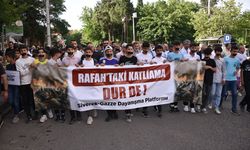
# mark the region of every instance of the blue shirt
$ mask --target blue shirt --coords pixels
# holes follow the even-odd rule
[[[225,71],[226,76],[225,74],[225,80],[228,81],[236,81],[237,79],[236,75],[238,75],[234,72],[236,72],[236,70],[240,68],[240,63],[239,59],[235,57],[233,58],[229,56],[228,56],[224,58],[224,64],[226,72]]]
[[[183,59],[183,55],[179,52],[180,53],[170,52],[169,52],[167,56],[167,60],[170,61],[181,61],[179,60]]]
[[[99,64],[103,64],[102,63],[106,65],[113,65],[118,64],[118,60],[116,58],[108,59],[105,57],[104,57],[100,59]]]

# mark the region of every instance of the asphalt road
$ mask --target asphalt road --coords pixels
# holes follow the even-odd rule
[[[250,150],[250,113],[245,112],[238,116],[231,114],[230,111],[231,101],[226,101],[221,115],[216,115],[211,109],[208,114],[199,113],[195,114],[187,113],[182,111],[174,114],[168,112],[168,106],[163,107],[163,118],[158,118],[152,108],[150,111],[150,118],[143,118],[140,112],[134,112],[133,123],[128,123],[124,121],[124,111],[119,112],[119,120],[115,120],[110,122],[105,122],[106,112],[102,111],[98,111],[99,115],[94,121],[92,126],[86,125],[87,116],[86,113],[82,113],[83,118],[83,122],[77,122],[72,125],[68,125],[69,115],[67,115],[67,122],[63,123],[58,123],[53,120],[49,120],[41,125],[37,120],[26,125],[22,119],[16,124],[11,124],[11,114],[6,118],[4,126],[0,130],[0,150]],[[181,104],[179,108],[183,108]]]

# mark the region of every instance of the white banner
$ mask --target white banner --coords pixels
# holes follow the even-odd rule
[[[119,110],[132,109],[142,107],[157,105],[168,104],[173,102],[176,89],[174,77],[174,63],[165,63],[167,64],[156,65],[134,66],[136,65],[128,66],[120,66],[116,67],[114,66],[110,66],[90,68],[85,67],[81,68],[70,67],[67,69],[68,97],[70,101],[70,105],[72,110],[84,111],[93,109],[114,110]]]
[[[20,85],[21,81],[20,80],[20,72],[18,71],[14,71],[6,70],[6,72],[9,86],[10,85]]]

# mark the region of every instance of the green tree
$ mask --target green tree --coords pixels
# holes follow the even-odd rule
[[[0,11],[1,9],[0,18],[0,25],[6,24],[7,25],[12,23],[19,19],[26,8],[26,5],[24,4],[17,5],[15,1],[5,0],[0,0]]]
[[[86,10],[86,8],[83,10],[82,19],[84,25],[83,28],[83,34],[84,38],[82,39],[94,39],[87,33],[93,33],[97,31],[93,31],[91,30],[95,30],[95,28],[100,28],[99,32],[102,34],[102,38],[107,38],[111,40],[121,39],[123,28],[122,18],[126,17],[127,23],[131,18],[132,14],[134,10],[133,5],[130,1],[131,0],[101,0],[101,1],[97,3],[97,4],[93,10]],[[87,14],[87,16],[93,16],[90,18],[85,19]],[[100,40],[99,35],[101,34],[99,34],[97,39],[94,40]],[[91,27],[90,25],[96,25],[96,27]],[[88,11],[92,11],[93,12],[88,12]]]
[[[81,31],[75,30],[75,31],[68,33],[68,35],[66,37],[66,45],[69,45],[71,40],[75,40],[78,42],[76,43],[81,43],[82,35]]]
[[[83,12],[81,18],[81,19],[83,23],[82,35],[82,39],[81,41],[82,43],[86,43],[90,41],[96,42],[100,42],[105,35],[105,34],[102,30],[101,26],[100,25],[94,17],[94,10],[93,10],[90,8],[85,7],[84,9],[83,7]]]
[[[243,43],[249,45],[250,45],[250,11],[247,11],[240,14],[239,20],[236,25],[238,27],[235,29],[234,36],[237,40],[239,43]]]
[[[159,42],[170,41],[177,41],[175,40],[181,41],[185,39],[188,39],[192,40],[193,38],[194,31],[193,26],[190,22],[190,21],[192,17],[192,12],[195,12],[199,10],[198,4],[184,1],[185,0],[168,0],[167,2],[165,1],[159,1],[155,3],[148,4],[144,4],[142,8],[139,13],[141,17],[140,16],[139,21],[137,25],[141,39],[145,40]]]
[[[208,0],[200,0],[202,6],[204,7],[208,7]],[[210,5],[211,7],[215,6],[218,2],[220,0],[210,0]]]
[[[196,30],[195,35],[196,39],[207,38],[205,37],[216,36],[221,36],[227,33],[232,34],[233,36],[237,34],[238,30],[238,23],[240,19],[241,14],[240,16],[241,5],[237,6],[235,0],[230,0],[226,1],[222,0],[222,6],[216,6],[212,8],[212,14],[208,17],[206,9],[200,9],[199,12],[193,14],[192,24],[194,25],[194,29]]]
[[[0,0],[1,5],[0,6],[1,13],[0,14],[0,24],[10,24],[17,20],[17,19],[21,19],[23,21],[24,29],[24,38],[29,40],[31,45],[32,44],[38,44],[43,45],[44,41],[45,41],[46,29],[46,19],[45,14],[46,16],[45,7],[45,1],[43,0]],[[59,17],[60,14],[65,11],[64,0],[50,0],[50,13],[52,28],[52,32],[59,32],[63,35],[66,35],[68,31],[69,24],[64,20]]]

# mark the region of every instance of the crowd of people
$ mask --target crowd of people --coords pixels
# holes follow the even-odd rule
[[[32,69],[40,65],[49,64],[58,67],[67,67],[71,66],[82,67],[89,67],[109,65],[132,65],[155,64],[159,64],[176,61],[205,61],[205,73],[202,94],[202,105],[197,105],[192,101],[183,101],[183,111],[193,113],[201,112],[206,114],[209,111],[206,109],[213,109],[216,114],[220,115],[223,106],[223,102],[230,94],[232,97],[232,104],[231,112],[235,115],[241,115],[237,109],[237,97],[245,93],[243,100],[239,104],[241,110],[250,112],[250,59],[247,55],[247,51],[245,45],[231,44],[226,44],[224,49],[220,44],[211,46],[202,45],[186,40],[182,42],[173,42],[172,44],[164,43],[156,45],[146,42],[138,42],[118,44],[105,39],[100,45],[95,46],[90,42],[84,47],[78,45],[77,41],[72,40],[69,45],[64,48],[59,48],[55,47],[51,48],[33,47],[29,48],[23,45],[15,45],[11,42],[0,60],[0,69],[2,88],[1,86],[2,99],[9,102],[13,108],[14,114],[12,122],[17,123],[20,118],[20,113],[23,109],[26,115],[26,123],[30,122],[38,117],[35,107],[33,91],[31,86],[32,78]],[[65,122],[65,109],[49,109],[40,111],[39,120],[42,124],[49,118],[53,118],[57,121]],[[5,70],[19,71],[20,75],[21,85],[8,85]],[[70,124],[82,119],[82,112],[70,110]],[[94,119],[97,115],[97,110],[87,111],[87,124],[92,124]],[[110,121],[114,119],[118,119],[118,115],[116,110],[107,110],[107,117],[105,121]],[[179,112],[178,102],[169,104],[171,113]],[[131,123],[133,114],[131,110],[125,110],[126,121]],[[162,106],[154,107],[157,112],[158,117],[162,117]],[[147,107],[143,107],[142,112],[144,117],[148,117],[148,112]]]

